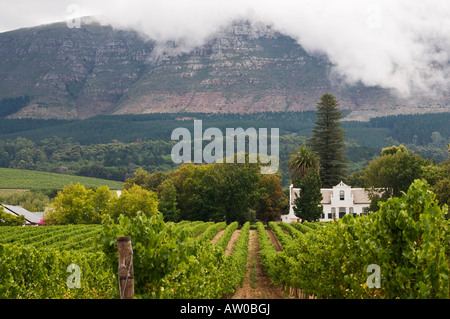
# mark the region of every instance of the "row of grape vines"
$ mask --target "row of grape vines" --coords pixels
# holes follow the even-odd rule
[[[257,223],[261,258],[264,268],[275,284],[302,290],[305,294],[323,298],[385,298],[389,299],[400,298],[449,298],[449,246],[450,232],[449,221],[446,217],[447,208],[439,206],[423,184],[417,182],[400,198],[392,198],[381,204],[380,211],[366,216],[355,217],[348,215],[332,223],[281,223],[269,222],[268,226],[276,235],[283,248],[281,252],[276,251],[262,223]]]
[[[162,215],[150,217],[141,217],[112,225],[81,225],[26,227],[12,226],[0,228],[0,298],[118,298],[117,267],[117,253],[113,236],[128,234],[132,236],[133,252],[135,263],[135,290],[138,298],[220,298],[233,293],[242,282],[246,272],[246,268],[250,223],[245,223],[240,230],[240,235],[231,254],[224,254],[232,235],[240,227],[236,221],[232,224],[195,221],[184,221],[177,223],[167,223],[162,220]],[[74,285],[76,273],[68,265],[76,265],[80,272],[81,278],[79,286]],[[223,234],[214,246],[210,240],[223,229]]]
[[[98,235],[101,228],[101,225],[68,225],[66,226],[27,227],[13,226],[6,226],[0,227],[0,243],[5,244],[28,245],[37,248],[43,247],[48,248],[53,248],[63,250],[78,250],[88,252],[92,252],[96,251],[96,235]]]
[[[98,251],[97,243],[97,239],[101,229],[101,225],[92,224],[86,225],[71,225],[57,226],[35,227],[4,226],[0,228],[0,244],[6,244],[29,245],[36,248],[53,248],[61,250],[77,250],[87,252],[93,252]],[[206,229],[214,224],[213,222],[193,221],[184,221],[176,224],[176,227],[183,227],[193,238],[205,232]],[[216,228],[223,227],[224,224],[217,223]],[[215,232],[214,227],[208,232]],[[209,236],[205,233],[204,237]]]

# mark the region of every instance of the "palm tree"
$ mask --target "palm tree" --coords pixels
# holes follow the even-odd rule
[[[288,162],[288,167],[291,177],[291,179],[294,184],[300,181],[301,178],[306,175],[306,174],[309,169],[313,169],[318,173],[320,169],[319,161],[319,157],[309,148],[304,146],[300,146],[295,152],[290,155]]]

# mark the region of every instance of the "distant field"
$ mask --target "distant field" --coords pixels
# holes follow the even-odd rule
[[[79,183],[87,187],[92,187],[107,186],[111,189],[121,189],[123,184],[122,182],[113,181],[87,177],[60,174],[35,171],[22,170],[18,169],[0,168],[0,189],[61,189],[72,182],[75,184]]]

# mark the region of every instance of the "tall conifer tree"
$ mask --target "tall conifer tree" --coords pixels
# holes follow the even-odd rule
[[[346,158],[344,152],[344,139],[345,133],[341,126],[341,122],[342,114],[338,108],[338,102],[332,94],[327,93],[321,96],[320,101],[317,105],[317,118],[312,136],[309,140],[309,144],[312,150],[319,156],[320,170],[320,176],[322,183],[322,187],[328,188],[338,184],[344,177],[346,173]]]

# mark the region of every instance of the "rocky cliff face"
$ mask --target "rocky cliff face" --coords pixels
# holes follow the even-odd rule
[[[30,102],[9,117],[58,118],[84,118],[100,114],[110,114],[170,112],[225,112],[244,113],[268,111],[298,111],[314,109],[320,96],[327,92],[335,94],[343,109],[354,110],[356,114],[362,110],[393,112],[395,108],[404,110],[422,105],[434,110],[445,108],[449,101],[420,101],[416,99],[402,101],[393,97],[385,90],[375,87],[355,86],[349,87],[332,80],[331,65],[326,56],[310,56],[292,39],[268,27],[244,22],[236,23],[219,33],[204,45],[186,53],[182,53],[175,43],[158,44],[140,37],[136,32],[117,30],[90,22],[82,24],[81,28],[70,29],[63,23],[13,31],[0,34],[0,99],[30,96]]]

